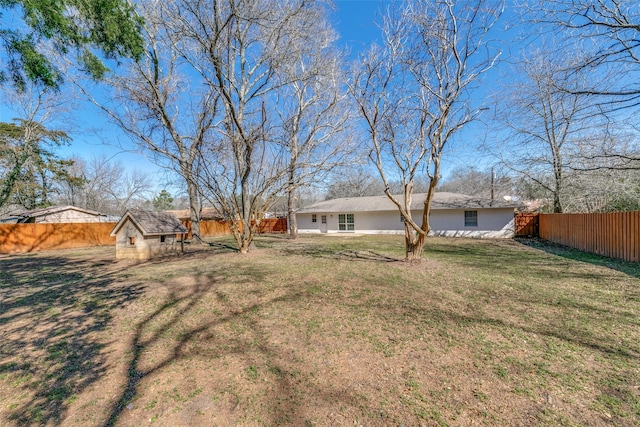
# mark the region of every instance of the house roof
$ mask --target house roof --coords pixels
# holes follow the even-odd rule
[[[175,214],[164,212],[157,212],[138,209],[129,209],[122,217],[111,232],[111,236],[115,236],[121,227],[129,220],[134,223],[144,236],[167,235],[172,234],[187,233],[188,231]]]
[[[395,211],[397,208],[385,194],[381,196],[357,197],[333,199],[316,203],[305,208],[300,209],[298,213],[316,213],[361,212],[386,211]],[[471,209],[494,208],[515,208],[520,206],[512,201],[487,199],[455,193],[439,192],[434,194],[432,202],[431,209],[435,210],[448,209]],[[426,193],[417,193],[412,196],[411,210],[422,210],[426,197]],[[402,200],[402,196],[396,195],[396,199]]]
[[[77,207],[70,205],[64,206],[53,206],[45,208],[41,208],[14,214],[14,216],[27,217],[40,217],[44,216],[58,213],[70,210],[73,210],[91,215],[98,216],[105,216],[102,213],[95,211]]]

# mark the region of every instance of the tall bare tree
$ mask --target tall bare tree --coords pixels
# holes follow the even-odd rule
[[[487,39],[488,33],[500,15],[502,6],[481,0],[469,2],[415,0],[407,2],[400,10],[390,6],[383,26],[384,46],[372,48],[355,73],[350,87],[367,127],[372,148],[371,157],[379,172],[385,187],[385,193],[397,207],[404,219],[406,260],[414,260],[422,258],[425,239],[430,230],[429,217],[432,199],[440,177],[440,168],[445,149],[456,134],[478,116],[479,109],[470,102],[469,93],[480,79],[494,64],[498,56]],[[411,214],[411,204],[416,178],[425,172],[429,179],[429,185],[420,221],[416,222]],[[401,181],[403,190],[399,198],[392,194],[391,184],[393,180]]]
[[[552,54],[545,50],[539,50],[525,57],[515,71],[522,78],[500,94],[501,101],[501,122],[509,131],[506,139],[508,143],[503,148],[501,159],[506,166],[547,191],[552,201],[553,212],[559,213],[563,212],[564,199],[568,176],[571,172],[571,165],[575,158],[572,153],[576,151],[581,139],[600,128],[590,125],[594,118],[586,100],[575,92],[583,86],[582,77],[567,71],[565,59],[553,58]],[[570,87],[572,91],[561,90],[559,86]]]
[[[557,39],[565,42],[560,46],[568,52],[574,52],[578,48],[583,54],[581,60],[572,63],[573,72],[587,73],[589,84],[576,92],[586,95],[596,95],[600,97],[598,102],[607,104],[603,108],[607,110],[636,106],[640,103],[640,86],[638,78],[640,74],[640,8],[636,0],[551,0],[542,2],[526,2],[524,9],[535,23],[548,25],[555,33]]]
[[[609,128],[618,131],[623,128],[637,135],[638,123],[636,114],[640,105],[640,8],[636,0],[551,0],[542,2],[523,2],[526,19],[545,30],[551,31],[556,41],[555,48],[558,53],[577,58],[566,71],[583,77],[585,83],[581,88],[559,87],[570,93],[583,96],[589,105],[609,122]],[[591,156],[599,161],[601,171],[607,165],[618,170],[640,169],[639,142],[637,136],[632,147],[604,145],[598,150],[597,144],[592,147]],[[616,135],[614,140],[622,140]]]
[[[498,126],[505,139],[500,155],[502,162],[532,184],[532,188],[542,189],[549,201],[553,212],[597,211],[607,209],[613,199],[609,193],[615,190],[624,193],[628,193],[620,184],[626,181],[630,186],[632,181],[616,179],[615,184],[610,180],[634,168],[632,158],[634,154],[632,137],[612,126],[610,120],[601,114],[581,92],[582,88],[591,84],[586,77],[573,71],[575,62],[583,61],[581,56],[559,55],[551,49],[542,49],[525,54],[521,62],[510,74],[519,75],[520,79],[501,89],[498,103],[500,112]]]
[[[288,0],[275,3],[264,0],[215,0],[207,2],[184,0],[173,2],[165,17],[167,23],[172,26],[174,37],[180,41],[182,59],[189,64],[207,88],[215,91],[220,103],[220,114],[216,116],[215,130],[202,150],[200,174],[205,195],[219,207],[232,224],[232,230],[242,254],[248,252],[258,226],[264,215],[284,193],[287,186],[289,148],[280,143],[276,135],[283,125],[277,112],[283,89],[299,79],[291,77],[284,71],[296,65],[302,46],[319,43],[313,30],[319,25],[329,25],[324,19],[325,5],[318,1],[308,0]]]
[[[68,170],[69,174],[73,179],[58,183],[59,202],[72,204],[76,206],[112,214],[122,214],[127,208],[139,207],[140,202],[152,194],[152,186],[148,174],[134,169],[126,170],[121,163],[110,160],[105,156],[97,156],[86,160],[78,157],[72,158],[73,164]]]
[[[114,94],[106,101],[93,95],[83,87],[84,93],[114,121],[144,151],[151,154],[151,158],[158,164],[176,171],[184,180],[187,191],[193,240],[201,244],[200,220],[201,216],[201,195],[198,182],[198,160],[204,143],[210,138],[218,110],[218,93],[215,87],[205,84],[201,79],[193,78],[193,66],[200,66],[204,64],[190,64],[184,58],[190,54],[179,31],[183,12],[180,8],[186,6],[178,2],[162,2],[150,0],[139,3],[139,12],[144,18],[143,32],[146,42],[146,50],[139,61],[130,63],[125,74],[108,76],[105,80],[114,90]]]
[[[298,189],[302,186],[311,185],[326,178],[327,174],[337,167],[352,162],[352,153],[357,152],[348,133],[348,120],[351,116],[343,86],[342,57],[333,47],[336,36],[321,9],[315,9],[316,16],[308,16],[308,34],[313,34],[314,42],[309,42],[303,38],[296,45],[297,50],[290,49],[288,54],[290,58],[287,65],[278,69],[277,77],[284,84],[278,92],[277,110],[281,124],[276,130],[276,140],[288,149],[287,185],[286,189],[288,229],[291,238],[296,238],[298,234],[296,214],[298,207]]]

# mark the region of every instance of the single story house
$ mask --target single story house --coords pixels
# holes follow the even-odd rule
[[[99,212],[68,205],[69,206],[54,206],[16,213],[0,220],[3,223],[85,223],[108,222],[112,218]]]
[[[354,232],[366,234],[404,234],[404,221],[397,208],[386,195],[378,196],[343,198],[323,201],[299,210],[297,214],[299,233],[345,233]],[[514,219],[515,209],[520,206],[514,201],[485,199],[454,193],[440,192],[435,194],[432,202],[430,215],[431,235],[485,238],[509,238],[514,236]],[[412,218],[417,224],[421,224],[421,219],[426,193],[413,194],[411,208]]]
[[[177,234],[185,234],[188,230],[174,214],[165,212],[156,212],[137,209],[129,209],[122,217],[111,232],[111,236],[116,238],[116,259],[149,259],[155,257],[169,255],[178,252]]]

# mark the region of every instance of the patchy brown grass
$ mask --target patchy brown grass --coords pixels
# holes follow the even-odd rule
[[[636,425],[640,424],[640,267],[536,243],[532,246],[513,241],[429,239],[423,264],[397,262],[403,255],[402,238],[389,236],[338,237],[316,236],[290,241],[283,237],[260,237],[257,250],[247,256],[236,255],[229,238],[214,240],[208,249],[193,249],[183,256],[142,263],[115,261],[112,247],[0,257],[0,425],[128,426],[133,425],[319,425]]]

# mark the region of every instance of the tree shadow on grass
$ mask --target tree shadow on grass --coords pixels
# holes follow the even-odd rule
[[[404,260],[389,256],[373,250],[368,249],[365,247],[355,248],[353,243],[336,242],[332,245],[328,245],[324,242],[299,239],[301,240],[292,240],[285,246],[276,246],[281,250],[285,256],[292,255],[297,255],[315,258],[329,258],[351,260],[377,262],[399,262]]]
[[[629,262],[622,260],[589,253],[540,239],[534,238],[521,238],[516,240],[523,245],[536,249],[541,250],[547,253],[575,261],[583,262],[598,266],[610,268],[640,279],[640,263],[636,262]]]
[[[255,381],[258,387],[267,387],[269,391],[266,398],[270,420],[261,420],[268,425],[306,425],[308,415],[302,407],[305,399],[311,396],[316,400],[330,404],[364,408],[371,404],[369,411],[375,411],[374,402],[367,402],[355,391],[348,388],[320,387],[304,380],[306,373],[300,373],[300,362],[288,347],[272,338],[273,331],[262,323],[262,314],[281,304],[301,307],[310,293],[305,287],[290,287],[286,293],[240,303],[219,288],[220,271],[210,271],[205,274],[190,275],[191,284],[180,286],[171,280],[161,284],[168,291],[159,304],[136,323],[135,331],[129,345],[130,350],[125,383],[115,403],[111,407],[102,426],[113,426],[120,423],[139,422],[139,413],[132,412],[130,420],[128,410],[137,408],[135,403],[142,395],[154,402],[163,392],[157,388],[147,396],[149,384],[159,384],[167,371],[175,373],[179,366],[192,365],[194,359],[204,361],[207,370],[224,372],[229,369],[221,361],[230,356],[245,366],[245,370],[233,372],[233,377],[245,381]],[[232,413],[238,406],[245,406],[251,397],[228,391]],[[222,395],[233,386],[220,380],[213,387]],[[216,314],[199,316],[204,306],[211,308],[213,298]],[[182,385],[178,381],[174,383],[173,395],[183,397],[189,392],[175,388]],[[181,405],[190,405],[194,402],[180,398]],[[258,272],[253,272],[248,280],[259,279]],[[189,423],[198,424],[196,420],[190,418]],[[217,373],[218,378],[224,378],[225,374]],[[236,412],[233,416],[238,417],[243,415]],[[172,413],[179,411],[174,407]],[[235,421],[225,420],[231,424]]]
[[[640,263],[636,266],[617,260],[584,253],[563,247],[554,248],[555,245],[547,245],[546,242],[535,244],[528,239],[498,241],[472,240],[465,239],[460,241],[450,240],[441,240],[437,244],[428,247],[425,257],[436,255],[465,268],[482,271],[490,275],[494,272],[507,273],[517,276],[529,277],[539,279],[592,279],[596,276],[604,280],[613,279],[617,274],[613,272],[608,275],[588,269],[574,268],[579,265],[572,261],[585,262],[623,272],[633,277],[640,277]],[[525,248],[534,248],[553,256],[537,255]],[[578,253],[572,255],[568,252]],[[564,254],[565,249],[568,253]]]
[[[343,250],[345,251],[336,252],[334,256],[339,259],[359,260],[363,261],[386,262],[400,262],[403,260],[384,255],[373,251],[367,250]]]
[[[216,328],[236,321],[254,313],[266,305],[287,301],[294,301],[307,294],[303,291],[296,292],[271,299],[262,303],[231,307],[225,315],[219,316],[182,331],[175,341],[166,341],[166,331],[175,326],[190,323],[202,300],[207,294],[214,295],[226,305],[233,306],[226,295],[218,291],[214,291],[217,285],[214,273],[191,275],[194,282],[191,286],[181,288],[170,285],[168,294],[157,308],[137,323],[134,335],[130,344],[131,354],[127,369],[128,374],[120,395],[107,416],[104,426],[114,426],[123,413],[138,396],[141,382],[175,363],[198,355],[198,351],[193,349],[194,344],[203,340],[208,342],[209,348],[213,348],[217,358],[227,354],[239,354],[242,358],[244,350],[251,347],[248,341],[266,342],[263,332],[248,340],[239,337],[223,340],[213,335],[212,330]],[[143,355],[162,342],[163,354],[155,354],[153,363],[142,362]],[[257,333],[260,329],[254,322],[252,331]],[[270,353],[273,349],[263,348],[264,353]],[[206,356],[211,359],[211,353],[207,349]],[[212,347],[211,342],[222,340]]]
[[[10,406],[8,418],[19,425],[44,424],[59,424],[65,416],[69,405],[81,393],[104,375],[106,368],[105,357],[102,352],[104,344],[95,339],[112,321],[112,311],[134,301],[142,292],[142,285],[121,282],[125,276],[106,266],[113,263],[109,255],[98,261],[79,257],[73,258],[51,255],[22,255],[0,259],[0,333],[2,340],[0,351],[0,378],[6,378],[12,396],[26,396]]]

